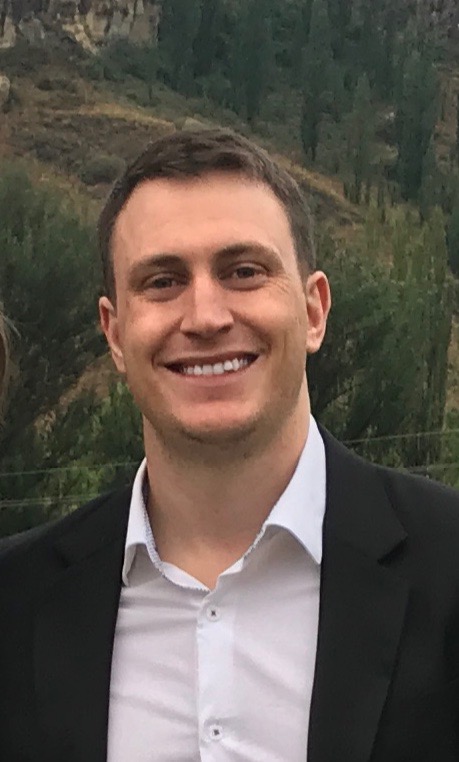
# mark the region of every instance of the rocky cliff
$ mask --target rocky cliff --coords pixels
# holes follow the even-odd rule
[[[459,26],[459,15],[458,0],[416,0],[417,9],[419,13],[427,17],[434,26],[439,26],[447,35],[457,37]]]
[[[0,0],[0,49],[14,46],[19,38],[23,38],[32,43],[44,41],[48,35],[56,33],[67,36],[89,52],[95,53],[101,44],[117,38],[125,38],[138,43],[155,38],[159,21],[160,7],[158,0]]]
[[[94,53],[103,44],[117,38],[124,38],[134,42],[143,42],[156,37],[160,16],[161,0],[0,0],[0,49],[14,46],[21,37],[30,42],[44,41],[48,35],[57,32],[68,36],[86,50]],[[404,0],[410,13],[422,17],[430,24],[439,28],[442,34],[452,37],[459,37],[459,0]],[[354,0],[356,9],[373,0]],[[397,5],[401,0],[386,0]]]

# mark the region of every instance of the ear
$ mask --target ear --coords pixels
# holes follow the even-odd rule
[[[306,346],[307,354],[312,354],[318,351],[323,341],[325,335],[327,320],[331,305],[331,296],[329,284],[327,277],[322,271],[315,271],[305,278],[304,285],[304,291],[306,300],[308,319],[307,341]]]
[[[102,296],[99,301],[99,309],[100,323],[108,343],[114,363],[118,371],[123,374],[126,372],[122,347],[120,342],[118,317],[115,306],[112,303],[106,296]]]

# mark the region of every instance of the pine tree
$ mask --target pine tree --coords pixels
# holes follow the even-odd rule
[[[348,159],[353,178],[353,199],[356,204],[361,202],[363,183],[369,185],[371,181],[371,155],[375,134],[375,129],[370,87],[367,75],[366,74],[359,78],[354,95],[354,107],[347,121],[347,147]]]
[[[193,46],[199,27],[201,19],[201,0],[163,0],[161,19],[158,36],[158,50],[172,87],[187,95],[191,95],[194,91],[193,62]]]
[[[397,25],[395,9],[389,6],[386,13],[384,28],[384,37],[381,66],[378,75],[378,82],[381,93],[386,98],[391,98],[394,91],[395,83],[396,50],[397,46]]]
[[[430,145],[437,116],[437,80],[432,60],[427,51],[420,52],[414,51],[407,57],[402,85],[398,93],[398,102],[396,106],[396,127],[398,151],[397,173],[403,198],[417,200],[421,186],[425,156]]]
[[[459,163],[459,92],[456,97],[456,159]]]
[[[245,74],[244,78],[247,122],[252,125],[259,115],[264,97],[273,72],[273,51],[270,14],[271,0],[251,0],[248,9],[245,39]]]
[[[432,139],[423,158],[422,169],[422,176],[421,185],[419,191],[419,205],[421,221],[426,221],[434,207],[440,204],[440,193],[438,168],[433,140]]]
[[[338,59],[342,57],[344,53],[347,32],[352,16],[353,0],[328,0],[328,11],[332,36],[331,41],[334,58]]]
[[[451,291],[447,270],[442,213],[437,208],[426,225],[420,226],[416,213],[406,214],[400,208],[389,214],[389,224],[380,224],[378,209],[370,209],[366,223],[350,244],[321,240],[321,257],[335,284],[335,318],[331,320],[320,356],[308,358],[308,375],[314,408],[326,426],[331,424],[339,436],[350,439],[441,429],[444,414],[449,335],[451,327]],[[438,439],[408,437],[398,441],[396,448],[389,450],[383,439],[381,449],[366,447],[359,448],[362,454],[393,465],[409,467],[432,462],[438,456]],[[393,265],[388,261],[388,251],[393,255]]]
[[[312,8],[309,40],[304,55],[303,88],[303,98],[301,122],[301,139],[305,155],[310,153],[313,161],[315,161],[319,139],[319,128],[322,116],[330,100],[330,85],[333,62],[330,28],[327,5],[325,0],[314,0]]]
[[[199,26],[193,45],[194,73],[196,77],[207,76],[211,73],[212,69],[216,64],[217,51],[221,20],[221,0],[203,0],[201,20]]]
[[[313,0],[302,0],[297,7],[296,22],[293,36],[292,37],[292,57],[291,80],[294,87],[301,87],[303,78],[304,66],[304,55],[308,39],[310,35],[310,31]]]
[[[273,62],[274,57],[271,27],[271,0],[251,0],[238,9],[233,20],[229,58],[229,79],[231,84],[232,94],[231,100],[234,110],[253,124],[258,117],[271,80],[274,69]]]
[[[234,17],[229,38],[229,57],[228,75],[231,87],[230,96],[230,105],[237,114],[241,116],[245,115],[245,91],[244,86],[246,71],[246,63],[245,58],[246,54],[244,37],[246,26],[246,10]]]
[[[447,227],[447,238],[448,260],[451,270],[456,277],[459,277],[459,193],[456,193],[456,197],[449,220]]]

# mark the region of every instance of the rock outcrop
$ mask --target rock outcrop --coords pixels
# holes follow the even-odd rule
[[[425,16],[431,24],[439,29],[445,34],[451,37],[457,37],[459,32],[459,10],[457,0],[417,0],[418,12]]]
[[[0,0],[0,49],[12,47],[21,37],[32,43],[43,41],[47,35],[57,32],[65,35],[86,50],[95,53],[100,46],[112,40],[122,38],[139,43],[156,38],[159,23],[162,0]],[[459,37],[459,13],[458,0],[404,0],[403,10],[423,18],[430,24],[437,27],[443,36]],[[357,12],[373,0],[353,0],[354,8]],[[400,0],[386,0],[400,10]]]
[[[96,53],[99,46],[112,40],[123,38],[139,44],[156,38],[160,12],[160,0],[0,0],[0,49],[14,46],[21,37],[33,44],[45,40],[47,36],[57,33],[68,37],[88,52]]]

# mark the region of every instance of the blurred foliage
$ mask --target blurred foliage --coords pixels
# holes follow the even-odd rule
[[[75,199],[65,201],[62,191],[45,183],[34,185],[22,167],[3,163],[0,170],[0,301],[15,328],[13,335],[13,356],[16,366],[6,417],[0,432],[0,472],[35,470],[49,466],[42,432],[36,421],[55,408],[61,397],[76,381],[91,360],[103,351],[104,346],[95,324],[95,309],[99,278],[98,262],[90,225],[83,218],[85,211],[75,209]],[[15,498],[27,496],[21,488],[0,495]]]
[[[321,265],[330,276],[334,302],[325,342],[319,354],[309,359],[308,369],[313,411],[340,438],[346,440],[363,440],[355,449],[371,459],[395,466],[414,467],[435,462],[440,456],[441,440],[408,436],[396,441],[381,439],[374,450],[370,439],[442,429],[443,423],[453,300],[452,280],[448,270],[443,216],[437,209],[423,225],[415,213],[400,208],[388,213],[388,222],[381,222],[377,208],[371,210],[365,227],[349,245],[338,249],[330,237],[323,238],[321,245]]]
[[[122,173],[125,167],[125,163],[122,158],[117,156],[104,154],[96,154],[88,158],[80,170],[80,176],[83,182],[88,185],[95,185],[101,183],[111,183]]]

